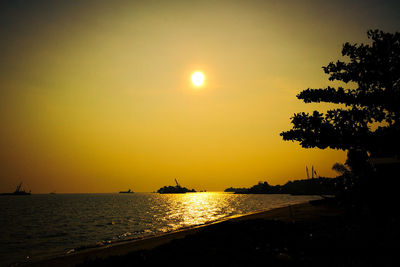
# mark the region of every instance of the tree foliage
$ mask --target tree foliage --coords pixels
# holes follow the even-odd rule
[[[349,169],[343,164],[339,163],[335,163],[332,167],[332,171],[333,170],[337,172],[341,175],[343,175],[349,172]]]
[[[400,117],[400,33],[387,33],[377,30],[371,30],[367,32],[368,38],[372,40],[371,44],[356,44],[344,43],[342,51],[342,55],[348,58],[347,62],[339,61],[330,63],[322,69],[329,75],[329,80],[353,84],[357,88],[330,87],[324,88],[303,90],[297,97],[306,103],[317,102],[326,102],[345,105],[343,108],[328,110],[325,114],[315,111],[311,114],[302,112],[295,114],[291,119],[293,129],[280,133],[284,140],[298,141],[302,147],[309,148],[315,147],[323,149],[328,148],[347,150],[352,149],[360,149],[375,155],[399,155]]]

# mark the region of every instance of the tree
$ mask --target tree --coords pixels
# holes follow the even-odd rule
[[[339,163],[335,163],[332,167],[332,171],[333,170],[337,172],[341,175],[343,175],[349,172],[349,169],[343,164]]]
[[[374,156],[398,156],[400,149],[400,32],[392,34],[377,30],[368,30],[368,38],[372,40],[372,44],[356,44],[344,43],[342,51],[342,55],[349,58],[347,62],[339,61],[330,63],[322,69],[329,75],[329,81],[338,81],[354,85],[355,88],[332,87],[303,90],[297,97],[306,103],[317,102],[327,102],[337,104],[344,104],[343,108],[328,110],[325,114],[315,111],[311,114],[302,112],[295,114],[291,119],[293,128],[280,134],[284,140],[298,141],[302,147],[307,148],[317,147],[323,149],[327,148],[357,151]]]

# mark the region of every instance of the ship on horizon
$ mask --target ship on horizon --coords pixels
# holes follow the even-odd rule
[[[22,181],[16,188],[16,190],[12,193],[4,193],[0,194],[1,195],[31,195],[31,190],[28,192],[25,191],[22,187]]]
[[[132,192],[130,188],[128,191],[121,191],[118,193],[129,193],[127,194],[131,193],[135,193],[133,191]]]

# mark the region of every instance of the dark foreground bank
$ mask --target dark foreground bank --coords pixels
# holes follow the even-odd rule
[[[133,242],[90,252],[39,263],[36,266],[160,266],[165,265],[178,266],[199,265],[216,266],[400,266],[397,254],[399,237],[398,222],[398,216],[380,217],[360,214],[341,208],[334,203],[318,202],[301,204],[237,218],[204,227],[192,229],[137,242]]]

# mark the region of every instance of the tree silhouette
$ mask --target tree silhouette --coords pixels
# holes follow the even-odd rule
[[[349,169],[343,164],[339,163],[335,163],[332,167],[332,171],[333,170],[337,172],[341,175],[343,175],[349,172]]]
[[[342,55],[349,58],[347,62],[339,61],[330,63],[322,69],[329,75],[329,81],[337,81],[356,86],[349,86],[354,88],[332,87],[304,90],[297,95],[297,99],[302,99],[305,103],[318,102],[328,102],[336,104],[344,104],[343,108],[328,110],[325,114],[315,111],[311,114],[302,112],[294,115],[291,119],[293,128],[280,134],[284,140],[298,141],[302,147],[307,148],[317,147],[322,149],[329,148],[361,152],[363,158],[368,153],[372,156],[390,156],[399,155],[400,117],[400,33],[387,33],[377,30],[368,30],[368,38],[372,40],[372,44],[356,44],[344,43],[342,51]]]

